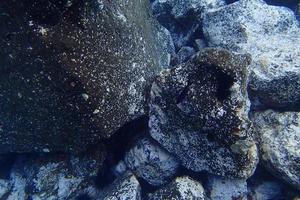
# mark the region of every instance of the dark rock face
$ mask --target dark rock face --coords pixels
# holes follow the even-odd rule
[[[266,110],[268,111],[254,113],[252,117],[259,144],[260,150],[261,161],[262,165],[278,178],[283,180],[297,189],[300,190],[300,144],[300,112],[285,112],[281,113],[270,110]]]
[[[203,188],[202,184],[190,178],[190,177],[185,176],[183,177],[179,177],[174,180],[169,184],[163,187],[157,191],[153,193],[148,195],[148,200],[161,200],[166,199],[179,200],[186,199],[191,200],[195,199],[200,200],[205,200],[206,198],[205,192]]]
[[[63,151],[82,151],[89,145],[98,142],[101,138],[110,136],[123,124],[146,113],[145,95],[148,83],[152,78],[163,66],[168,65],[162,39],[165,38],[160,28],[152,19],[149,13],[147,1],[110,1],[106,0],[40,1],[35,0],[23,1],[0,1],[0,103],[0,152]]]
[[[151,89],[150,112],[150,119],[149,123],[151,136],[155,139],[170,152],[176,154],[184,166],[195,171],[207,171],[214,174],[231,177],[241,177],[246,178],[252,175],[257,163],[257,153],[256,146],[250,137],[251,127],[248,117],[249,102],[246,89],[248,69],[247,68],[250,63],[250,56],[239,54],[234,54],[222,49],[213,49],[209,48],[200,52],[189,61],[172,69],[163,71],[153,84]]]
[[[300,33],[300,29],[299,22],[297,21],[293,12],[287,8],[275,6],[271,6],[260,0],[241,0],[232,4],[223,7],[219,9],[208,12],[203,21],[205,36],[210,47],[221,47],[233,51],[251,54],[253,61],[250,78],[249,90],[250,97],[255,106],[261,107],[300,110],[300,61],[299,57]]]
[[[11,188],[7,195],[7,199],[11,200],[18,199],[63,199],[75,199],[82,194],[86,194],[90,195],[95,190],[95,179],[99,170],[102,168],[105,157],[104,149],[100,146],[96,149],[86,154],[88,155],[81,155],[73,156],[64,154],[56,155],[49,155],[31,156],[33,155],[19,157],[11,171],[9,182]]]

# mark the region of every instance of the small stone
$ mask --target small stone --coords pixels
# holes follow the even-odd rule
[[[145,137],[137,141],[135,145],[126,153],[124,160],[128,168],[132,170],[137,176],[142,178],[152,185],[158,186],[167,183],[174,176],[178,169],[179,165],[178,161],[165,150],[156,144],[150,139]]]
[[[128,172],[121,177],[120,177],[115,181],[107,188],[102,192],[101,193],[100,199],[109,200],[118,200],[122,199],[135,200],[141,200],[141,188],[139,183],[135,176],[132,173]]]
[[[202,184],[186,176],[182,177],[177,178],[169,184],[163,187],[157,191],[153,193],[148,195],[148,200],[165,200],[169,199],[176,200],[205,200],[206,198],[205,192],[203,188]]]
[[[82,96],[86,102],[89,98],[89,96],[88,95],[84,93],[83,95],[82,93]]]

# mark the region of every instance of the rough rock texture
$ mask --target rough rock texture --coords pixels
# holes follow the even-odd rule
[[[161,29],[151,17],[147,0],[118,1],[98,0],[89,0],[85,1],[77,0],[47,1],[30,0],[26,1],[0,1],[0,75],[0,153],[6,152],[57,151],[80,151],[86,149],[89,144],[94,144],[101,138],[111,136],[120,126],[129,121],[146,113],[145,95],[148,83],[163,66],[167,65],[168,56],[164,49],[164,35]]]
[[[148,195],[148,200],[163,200],[167,199],[178,200],[196,200],[194,199],[200,200],[204,200],[206,199],[205,192],[202,185],[198,182],[186,176],[182,177],[177,178],[169,184],[163,187],[157,191],[153,193]]]
[[[154,14],[160,23],[170,31],[177,51],[184,46],[193,46],[194,39],[199,39],[203,35],[202,32],[201,21],[202,17],[208,10],[213,8],[217,8],[225,4],[223,0],[155,0],[152,4],[152,9]]]
[[[160,147],[156,142],[151,140],[145,137],[136,142],[136,143],[126,154],[124,160],[127,166],[135,175],[144,179],[152,185],[158,186],[163,184],[170,180],[175,174],[179,166],[178,161],[173,157],[165,150]]]
[[[254,113],[253,117],[253,121],[256,131],[257,136],[259,141],[261,153],[261,163],[272,173],[279,178],[294,186],[295,188],[300,189],[300,144],[300,112],[285,112],[281,113],[270,110],[266,110],[268,111]]]
[[[7,198],[8,200],[25,199],[31,199],[36,200],[41,199],[54,200],[58,199],[62,200],[69,199],[73,199],[82,194],[89,193],[93,185],[95,185],[94,180],[96,177],[98,172],[101,168],[105,157],[103,149],[101,148],[82,156],[56,155],[27,156],[20,156],[11,171],[11,175],[9,180],[12,188]]]
[[[11,185],[9,181],[7,180],[0,179],[0,198],[1,200],[5,200],[11,189]]]
[[[234,54],[222,49],[214,49],[208,48],[200,52],[188,62],[171,69],[163,71],[153,84],[151,91],[149,128],[151,136],[155,139],[170,152],[176,154],[184,166],[195,171],[207,171],[213,174],[231,177],[250,177],[257,164],[257,151],[256,146],[250,137],[251,125],[248,118],[248,114],[249,102],[247,96],[246,86],[247,80],[247,67],[250,62],[248,55]]]
[[[207,195],[210,199],[211,200],[232,200],[236,199],[243,200],[247,200],[247,193],[248,193],[246,180],[240,179],[230,179],[222,177],[214,176],[209,176],[207,186],[205,187]]]
[[[138,181],[135,176],[131,173],[128,172],[114,182],[114,183],[104,190],[99,199],[104,200],[118,200],[122,199],[127,200],[140,200],[141,198],[141,189]]]
[[[296,19],[294,13],[290,10],[284,7],[270,6],[261,0],[241,0],[234,3],[216,10],[208,12],[204,20],[204,32],[210,46],[216,46],[243,53],[250,53],[253,59],[253,63],[249,86],[250,96],[255,106],[261,106],[261,104],[270,108],[274,107],[300,109],[300,30],[299,23]]]

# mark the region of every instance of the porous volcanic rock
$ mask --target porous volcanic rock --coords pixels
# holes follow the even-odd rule
[[[248,55],[240,54],[235,54],[223,49],[207,48],[200,52],[189,61],[174,68],[161,72],[160,76],[152,83],[150,106],[150,117],[149,124],[151,136],[170,152],[176,155],[184,166],[195,171],[207,171],[213,174],[231,177],[235,177],[246,178],[252,175],[257,163],[257,149],[255,144],[251,137],[251,124],[248,117],[249,102],[246,89],[247,83],[248,66],[250,63],[250,59]]]
[[[79,0],[63,1],[30,0],[28,1],[0,1],[0,8],[0,137],[0,153],[11,152],[24,152],[63,151],[72,152],[85,150],[90,144],[95,144],[102,138],[109,137],[125,123],[147,113],[146,94],[149,83],[153,78],[169,60],[164,44],[167,36],[158,24],[152,19],[147,0],[118,1],[98,0],[91,0],[83,1]]]

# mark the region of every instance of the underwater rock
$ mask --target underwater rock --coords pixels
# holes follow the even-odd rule
[[[261,153],[261,157],[260,162],[273,174],[280,179],[281,179],[300,190],[300,144],[300,112],[283,112],[281,113],[270,110],[266,110],[268,111],[254,113],[252,118],[255,129],[259,142],[259,146]]]
[[[189,200],[193,200],[195,199],[200,200],[204,200],[206,199],[205,192],[202,185],[198,182],[190,178],[190,177],[185,176],[183,177],[179,177],[177,178],[167,185],[161,188],[157,191],[148,195],[148,200],[163,200],[167,199],[178,200],[184,200],[182,199]]]
[[[77,152],[85,150],[89,145],[97,143],[100,139],[109,137],[124,124],[145,114],[147,109],[146,94],[151,81],[161,68],[168,65],[168,56],[160,25],[151,17],[148,0],[116,1],[99,0],[47,1],[30,0],[28,1],[0,1],[0,8],[0,73],[0,153],[13,152],[54,152],[58,151],[71,152]]]
[[[141,198],[141,188],[139,183],[135,176],[132,173],[128,172],[121,177],[120,177],[113,183],[101,193],[101,197],[98,199],[109,200],[117,200],[121,199],[136,200],[140,200]]]
[[[242,54],[235,54],[225,50],[221,49],[206,48],[198,53],[189,61],[174,68],[162,71],[152,85],[150,97],[150,117],[149,124],[151,136],[170,152],[178,157],[182,164],[189,169],[196,171],[206,171],[220,176],[246,178],[252,175],[257,163],[257,149],[255,144],[251,137],[251,124],[248,118],[249,100],[248,100],[246,87],[247,83],[248,66],[250,62],[249,56]]]
[[[195,50],[191,47],[187,46],[182,47],[180,50],[179,50],[177,54],[179,64],[180,63],[182,63],[187,61],[195,54]]]
[[[178,161],[173,157],[165,150],[161,148],[158,144],[148,138],[145,137],[138,140],[135,144],[126,154],[124,160],[128,168],[137,176],[142,178],[152,185],[158,186],[164,184],[168,181],[173,178],[179,166]]]
[[[271,6],[260,0],[242,0],[212,11],[208,12],[204,18],[204,33],[210,47],[221,47],[230,50],[242,53],[251,53],[253,61],[250,78],[249,89],[249,94],[251,99],[255,104],[255,106],[262,106],[270,108],[285,108],[300,109],[300,36],[300,30],[299,23],[296,19],[294,14],[291,10],[284,7]]]
[[[240,179],[230,179],[222,177],[210,175],[208,179],[207,187],[205,187],[207,195],[211,200],[231,200],[236,199],[243,200],[247,200],[247,193],[248,193],[246,180]]]
[[[177,51],[179,51],[181,47],[186,46],[191,46],[194,42],[195,39],[199,39],[202,35],[202,28],[201,23],[202,17],[208,10],[219,7],[225,5],[225,2],[222,0],[197,0],[199,1],[191,0],[166,0],[162,1],[160,0],[156,0],[152,2],[152,10],[154,15],[158,20],[161,24],[169,30],[171,34]]]
[[[82,194],[89,193],[90,188],[94,185],[99,170],[101,170],[105,157],[104,150],[101,148],[96,148],[98,149],[83,155],[74,156],[61,154],[57,155],[42,155],[38,156],[34,155],[24,156],[20,156],[11,171],[10,181],[12,186],[10,193],[8,196],[8,200],[23,199],[59,199],[63,200],[68,199],[75,199]]]
[[[11,189],[11,185],[9,181],[8,180],[0,179],[0,199],[3,200],[7,199],[7,195],[8,195]]]

